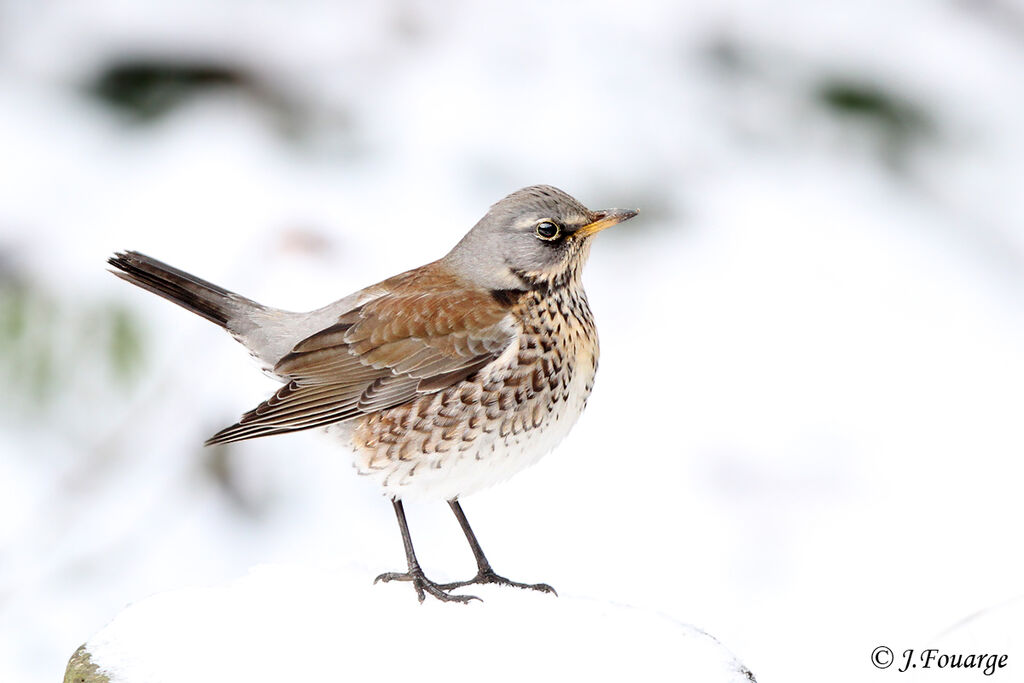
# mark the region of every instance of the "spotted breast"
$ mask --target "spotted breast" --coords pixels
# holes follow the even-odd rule
[[[505,480],[538,460],[561,441],[579,417],[592,390],[599,354],[596,327],[583,288],[576,283],[553,290],[497,291],[491,295],[505,310],[514,337],[499,357],[470,377],[436,393],[423,395],[411,402],[359,418],[351,428],[338,424],[335,429],[351,441],[360,473],[377,478],[387,493],[399,498],[454,499]]]

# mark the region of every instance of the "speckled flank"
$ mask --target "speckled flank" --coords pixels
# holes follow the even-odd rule
[[[537,461],[563,438],[581,414],[593,385],[599,354],[595,324],[577,275],[568,287],[542,288],[524,292],[509,307],[518,331],[518,344],[476,374],[441,391],[422,396],[409,403],[360,418],[350,436],[357,453],[356,465],[361,473],[376,477],[388,493],[400,498],[455,498],[502,481]]]

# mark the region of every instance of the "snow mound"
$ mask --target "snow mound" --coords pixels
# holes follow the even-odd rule
[[[705,683],[753,681],[751,673],[715,639],[695,628],[650,611],[573,596],[558,597],[503,587],[472,587],[484,601],[463,605],[428,601],[420,606],[409,584],[373,584],[365,570],[314,568],[276,565],[255,568],[247,576],[221,587],[191,588],[159,594],[129,606],[73,656],[66,680],[91,672],[78,680],[129,683],[259,681],[345,680],[366,677],[378,681],[487,679],[491,681],[564,678],[578,680],[693,680]]]

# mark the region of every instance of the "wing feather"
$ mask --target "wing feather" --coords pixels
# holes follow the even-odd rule
[[[427,272],[434,281],[424,284],[424,272],[436,263],[387,282],[389,292],[343,315],[337,323],[299,342],[273,369],[289,381],[263,403],[243,415],[239,422],[215,434],[207,443],[223,443],[327,425],[406,403],[425,393],[436,392],[470,377],[498,358],[515,339],[517,333],[507,306],[496,300],[489,292],[462,287],[450,277]]]

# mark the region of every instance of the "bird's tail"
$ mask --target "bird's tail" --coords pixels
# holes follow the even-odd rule
[[[169,300],[190,311],[231,331],[233,321],[242,310],[256,308],[258,304],[211,283],[138,252],[117,252],[107,263],[117,269],[111,271],[120,278]]]

